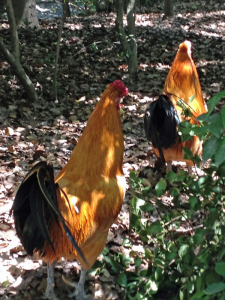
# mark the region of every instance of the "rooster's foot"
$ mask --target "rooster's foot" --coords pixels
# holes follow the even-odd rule
[[[46,291],[42,299],[55,300],[60,300],[55,296],[54,291],[54,285],[55,287],[54,280],[54,272],[55,262],[52,263],[50,267],[49,263],[49,261],[47,265],[47,270],[48,278]]]
[[[87,295],[85,292],[84,287],[83,285],[79,285],[78,283],[73,283],[73,287],[75,287],[75,291],[71,293],[70,293],[68,297],[71,298],[75,297],[76,300],[93,300],[93,297],[91,295]],[[71,285],[72,287],[72,284]]]
[[[93,300],[93,297],[91,295],[87,295],[84,290],[78,289],[77,288],[74,292],[69,295],[69,298],[75,297],[76,300]]]
[[[51,300],[58,300],[60,299],[56,297],[54,293],[54,290],[52,289],[47,289],[43,297],[42,298],[42,299]]]
[[[67,279],[66,281],[64,277],[63,279],[64,281],[71,286],[75,287],[75,291],[71,294],[69,296],[70,298],[75,297],[76,300],[93,300],[93,298],[89,295],[86,294],[84,289],[85,279],[88,271],[86,269],[82,268],[81,270],[80,279],[78,283],[69,283]]]

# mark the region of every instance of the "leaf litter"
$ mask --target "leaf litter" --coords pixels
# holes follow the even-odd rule
[[[115,13],[69,18],[64,26],[63,37],[61,43],[58,82],[59,101],[54,101],[52,92],[53,65],[59,24],[59,20],[40,20],[41,28],[36,30],[19,29],[21,61],[28,75],[34,83],[39,96],[39,103],[30,103],[22,87],[0,53],[0,77],[1,81],[0,96],[0,225],[0,299],[40,299],[46,287],[46,266],[39,260],[27,256],[15,234],[13,221],[10,211],[15,194],[20,183],[27,172],[37,160],[46,160],[52,163],[57,173],[66,164],[84,129],[89,116],[107,84],[119,78],[123,79],[129,90],[129,94],[124,100],[121,116],[125,141],[124,170],[128,187],[122,210],[116,223],[111,227],[106,248],[108,257],[114,257],[120,252],[131,257],[135,251],[141,254],[143,250],[143,245],[138,235],[129,229],[129,202],[132,196],[128,181],[130,170],[135,170],[146,179],[145,184],[154,186],[166,171],[157,161],[155,155],[145,137],[143,127],[143,117],[146,106],[158,96],[162,91],[167,74],[180,43],[186,39],[191,40],[193,44],[193,58],[196,63],[205,99],[208,99],[216,93],[225,89],[225,63],[224,59],[225,45],[225,5],[223,1],[211,2],[203,7],[200,1],[175,3],[175,18],[163,20],[162,4],[156,1],[149,14],[145,7],[136,15],[136,38],[138,46],[138,55],[139,67],[137,77],[132,80],[128,80],[126,59],[121,48],[114,27]],[[101,256],[94,275],[90,275],[86,285],[94,296],[94,299],[123,299],[124,295],[123,289],[117,283],[117,278],[111,269],[110,260],[106,264]],[[61,278],[62,274],[71,280],[78,281],[80,266],[75,262],[62,261],[57,264],[55,273],[56,293],[62,299],[69,299],[67,295],[72,288],[65,285]],[[8,23],[1,22],[0,29],[5,43],[9,45]],[[130,248],[122,242],[128,238],[131,244]],[[216,109],[221,110],[224,104],[223,99]],[[172,200],[165,197],[164,201],[170,205]],[[151,220],[158,218],[154,216],[145,216]]]

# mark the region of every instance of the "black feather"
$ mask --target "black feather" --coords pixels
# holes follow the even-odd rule
[[[54,251],[55,251],[53,244],[50,237],[48,226],[46,222],[47,216],[51,210],[45,202],[45,199],[41,190],[40,189],[39,184],[37,180],[35,180],[32,185],[31,190],[30,188],[29,200],[30,204],[31,214],[35,222],[43,237],[43,239],[49,243]],[[41,250],[41,246],[37,244],[37,250]]]
[[[86,264],[86,261],[71,232],[66,224],[64,219],[58,207],[57,194],[58,184],[55,185],[53,168],[45,162],[38,162],[28,173],[25,177],[18,190],[14,201],[12,209],[15,221],[16,232],[28,254],[32,256],[34,251],[39,250],[41,251],[45,242],[49,243],[55,252],[53,242],[50,237],[49,226],[50,223],[54,222],[53,226],[58,226],[60,231],[61,228],[59,220],[60,220],[67,235],[71,243]]]
[[[177,125],[181,122],[180,121],[175,108],[171,100],[170,99],[169,95],[160,95],[158,99],[150,104],[146,110],[144,120],[144,126],[145,132],[147,139],[151,141],[153,145],[153,147],[159,149],[160,156],[165,164],[165,160],[162,148],[167,149],[171,146],[176,143],[179,137],[177,129]]]

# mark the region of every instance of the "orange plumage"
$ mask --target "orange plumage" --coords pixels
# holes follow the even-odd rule
[[[120,98],[126,95],[128,90],[119,79],[108,86],[90,117],[86,127],[68,162],[55,178],[55,182],[51,183],[52,168],[43,162],[36,165],[27,175],[21,185],[14,200],[13,211],[17,233],[28,254],[36,254],[42,257],[49,265],[49,281],[45,296],[49,299],[55,299],[52,286],[53,281],[51,264],[63,257],[69,260],[78,259],[85,270],[91,268],[95,261],[102,251],[105,245],[109,228],[117,218],[122,205],[125,191],[125,180],[122,169],[124,146],[122,127],[118,110]],[[77,287],[76,297],[80,299],[85,298],[84,289],[84,282],[86,270]],[[38,213],[40,205],[44,208]],[[33,200],[32,192],[36,192]]]
[[[179,49],[168,74],[164,87],[163,92],[165,94],[171,94],[173,102],[177,110],[181,112],[181,108],[177,104],[177,100],[181,99],[187,103],[191,107],[191,111],[194,116],[191,121],[192,124],[196,123],[195,118],[202,114],[207,112],[207,107],[205,102],[203,98],[202,91],[196,67],[194,62],[192,58],[192,45],[190,41],[185,41],[179,45]],[[189,98],[194,95],[195,96],[194,100],[189,104]]]
[[[94,111],[90,117],[87,125],[67,164],[59,173],[55,180],[59,186],[57,197],[59,205],[59,209],[65,219],[70,225],[75,239],[84,255],[88,264],[88,268],[92,267],[98,255],[102,252],[106,241],[108,230],[115,220],[121,208],[125,190],[125,181],[123,176],[122,163],[123,159],[124,145],[120,115],[116,109],[113,99],[117,99],[117,92],[114,87],[109,87],[103,94]],[[55,242],[54,246],[56,250],[55,254],[48,243],[43,250],[45,253],[45,260],[52,261],[56,260],[60,257],[64,257],[68,259],[79,259],[81,264],[86,267],[84,262],[77,257],[77,253],[68,239],[64,231],[59,243],[57,238],[59,228],[52,226],[50,234]],[[65,195],[69,198],[69,204],[65,198]],[[71,213],[69,205],[73,207]]]
[[[186,162],[188,166],[193,166],[193,161],[183,158],[183,148],[186,147],[190,149],[194,156],[202,154],[202,143],[196,135],[192,139],[182,143],[178,134],[174,141],[174,131],[179,122],[189,119],[192,124],[198,124],[196,118],[202,114],[207,112],[207,107],[202,95],[202,92],[196,67],[192,58],[191,43],[192,42],[186,41],[181,43],[166,80],[163,91],[164,96],[159,96],[160,105],[151,106],[151,104],[146,112],[145,119],[145,129],[148,139],[157,138],[158,142],[153,143],[153,147],[157,156],[162,158],[167,163],[171,164],[171,161],[182,161]],[[177,103],[180,98],[186,103],[193,115],[192,117],[185,117],[182,113],[182,108]],[[173,128],[170,129],[173,133],[170,145],[168,142],[170,134],[167,130],[166,127],[169,123],[168,118],[170,118],[173,117]],[[165,116],[162,112],[162,106],[166,105]],[[157,116],[157,120],[153,121],[153,111]],[[195,97],[193,101],[189,103],[189,98],[194,95]],[[164,147],[165,141],[166,139],[166,147]],[[166,129],[166,133],[162,131]],[[166,121],[166,124],[161,124]],[[168,101],[172,102],[170,105]],[[151,120],[151,127],[150,125],[150,118]]]

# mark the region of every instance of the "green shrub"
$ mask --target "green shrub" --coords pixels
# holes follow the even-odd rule
[[[221,98],[225,96],[225,92],[221,92],[208,101],[209,111],[198,119],[202,126],[194,126],[187,122],[181,123],[182,138],[186,139],[196,134],[204,140],[203,163],[207,160],[212,159],[208,167],[204,169],[204,175],[189,177],[186,171],[181,170],[176,174],[172,172],[168,173],[165,178],[161,178],[154,188],[144,187],[144,181],[133,171],[130,175],[130,181],[133,192],[133,197],[131,201],[130,228],[138,234],[142,242],[143,252],[131,252],[133,272],[122,272],[117,282],[125,289],[126,299],[180,299],[201,300],[216,299],[220,300],[225,299],[225,165],[225,138],[224,134],[225,124],[225,108],[222,109],[222,113],[213,112],[215,107]],[[172,198],[172,202],[169,206],[161,200],[166,197]],[[193,156],[187,148],[186,154],[189,159]],[[194,159],[198,163],[199,159]]]

